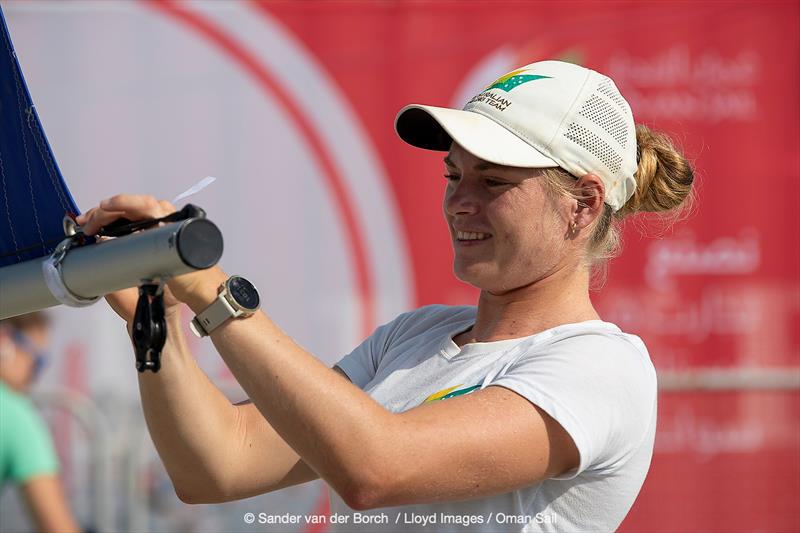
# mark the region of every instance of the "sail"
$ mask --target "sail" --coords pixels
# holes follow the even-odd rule
[[[48,255],[64,237],[63,220],[65,215],[79,212],[60,171],[44,132],[24,79],[1,8],[0,9],[0,116],[0,267]]]
[[[106,293],[214,266],[222,254],[223,244],[221,232],[201,211],[179,212],[167,225],[125,235],[99,246],[91,239],[80,238],[69,242],[76,245],[53,261],[48,257],[65,238],[64,219],[79,212],[54,158],[22,75],[3,14],[0,9],[2,52],[0,70],[0,319],[46,308],[60,303],[72,306],[87,305]]]

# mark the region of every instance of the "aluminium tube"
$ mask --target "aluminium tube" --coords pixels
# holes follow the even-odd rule
[[[165,279],[193,271],[208,268],[216,264],[222,254],[223,244],[222,234],[214,223],[204,218],[193,218],[91,245],[74,248],[68,252],[62,263],[63,282],[72,293],[82,298],[92,298],[125,288],[137,286],[148,280]],[[60,303],[50,292],[45,282],[42,267],[46,257],[0,268],[0,319],[6,318],[50,307]]]

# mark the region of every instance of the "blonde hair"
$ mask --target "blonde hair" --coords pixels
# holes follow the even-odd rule
[[[639,213],[658,213],[665,229],[689,214],[694,203],[693,187],[694,173],[692,166],[675,147],[667,135],[654,131],[643,125],[636,125],[636,132],[638,166],[635,176],[637,187],[634,193],[621,209],[615,212],[606,203],[602,214],[590,230],[591,234],[586,251],[587,264],[593,268],[603,268],[608,260],[619,255],[621,251],[621,222],[630,216]],[[576,178],[560,168],[549,168],[542,172],[547,191],[555,196],[566,195],[579,201],[583,199],[574,189]]]

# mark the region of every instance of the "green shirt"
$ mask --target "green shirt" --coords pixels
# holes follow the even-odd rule
[[[58,462],[49,432],[43,420],[29,399],[7,387],[4,383],[0,382],[0,487],[7,482],[22,483],[37,475],[57,473]]]

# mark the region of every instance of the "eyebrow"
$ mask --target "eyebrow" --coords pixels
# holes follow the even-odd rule
[[[483,171],[493,169],[499,169],[503,166],[484,161],[474,166],[474,170]],[[459,168],[448,156],[444,156],[443,162],[448,166],[454,168]]]

